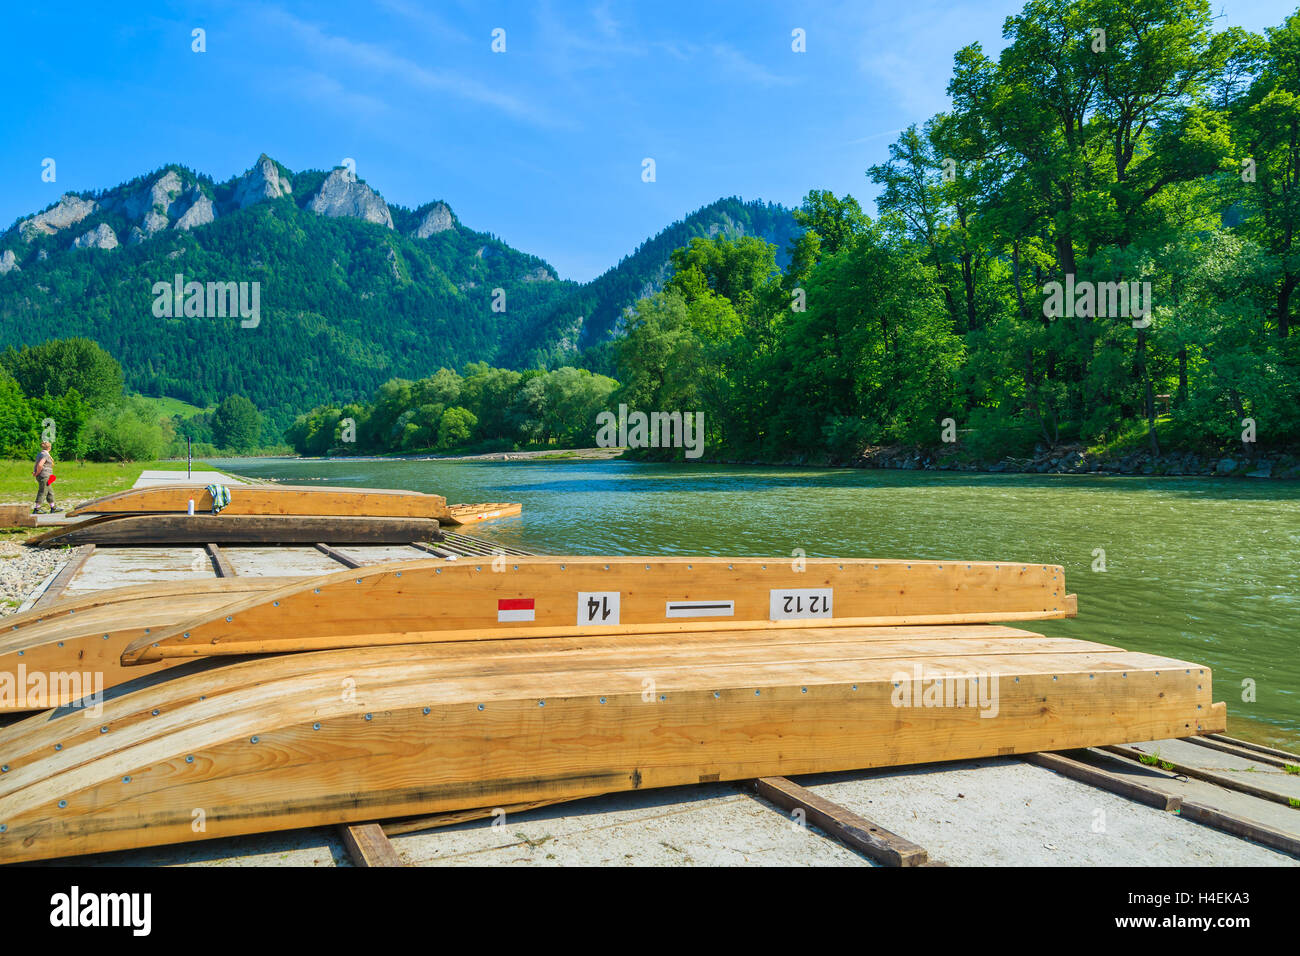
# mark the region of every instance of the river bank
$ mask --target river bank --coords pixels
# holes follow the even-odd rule
[[[1300,479],[1300,457],[1286,452],[1265,452],[1254,455],[1211,455],[1175,451],[1159,455],[1148,452],[1132,452],[1121,455],[1091,453],[1079,445],[1049,447],[1038,446],[1031,458],[1009,457],[993,462],[967,461],[957,447],[938,449],[909,446],[884,446],[869,448],[853,460],[836,464],[801,456],[782,461],[739,460],[722,457],[702,458],[699,463],[753,466],[884,469],[992,473],[1207,477],[1234,477]]]

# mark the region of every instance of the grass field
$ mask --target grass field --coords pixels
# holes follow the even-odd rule
[[[80,502],[131,487],[143,470],[184,470],[187,464],[182,460],[125,463],[71,462],[56,462],[54,493],[59,505],[66,508]],[[29,502],[34,501],[35,489],[31,461],[0,460],[0,503]]]
[[[203,409],[175,398],[163,397],[137,396],[156,410],[160,417],[169,417],[178,414],[185,418],[204,411],[209,411],[213,409]]]

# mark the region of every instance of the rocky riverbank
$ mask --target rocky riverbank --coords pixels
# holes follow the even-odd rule
[[[962,461],[958,452],[895,447],[869,449],[850,465],[854,467],[912,470],[933,470],[1060,474],[1132,475],[1275,478],[1300,478],[1300,459],[1293,455],[1281,453],[1263,453],[1250,457],[1242,455],[1203,455],[1191,452],[1174,452],[1158,455],[1147,452],[1133,452],[1123,455],[1091,455],[1081,446],[1060,446],[1053,448],[1038,446],[1031,458],[1009,457],[999,461],[979,463]]]
[[[32,591],[67,560],[67,554],[61,550],[50,551],[27,547],[19,541],[2,541],[0,545],[0,617],[14,613]]]
[[[1287,453],[1261,453],[1254,455],[1213,455],[1173,451],[1159,456],[1148,452],[1133,452],[1121,455],[1092,455],[1081,446],[1037,447],[1031,457],[1008,457],[998,461],[972,461],[962,455],[959,445],[938,449],[909,446],[870,447],[850,462],[830,462],[802,456],[785,461],[737,460],[725,458],[706,458],[699,461],[715,464],[874,468],[908,470],[1008,473],[1123,475],[1300,479],[1300,456]]]

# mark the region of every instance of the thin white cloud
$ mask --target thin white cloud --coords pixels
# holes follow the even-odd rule
[[[745,56],[742,52],[727,44],[713,44],[707,51],[727,75],[743,82],[764,87],[787,86],[796,82],[793,78],[776,74]]]
[[[376,44],[353,40],[329,33],[320,27],[302,20],[278,8],[262,8],[263,14],[293,35],[309,49],[324,59],[333,61],[344,60],[374,75],[396,79],[415,89],[449,95],[473,103],[493,108],[516,118],[541,126],[559,125],[544,110],[507,93],[474,80],[457,71],[431,69],[394,53]]]

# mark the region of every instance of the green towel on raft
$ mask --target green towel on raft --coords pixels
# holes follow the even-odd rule
[[[205,490],[209,493],[212,498],[212,514],[218,514],[231,502],[231,494],[228,488],[224,485],[212,484],[208,484]]]

